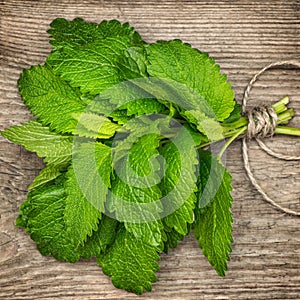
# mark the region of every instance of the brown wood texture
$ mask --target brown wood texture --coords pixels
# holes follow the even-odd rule
[[[300,219],[283,214],[267,204],[250,184],[243,167],[240,142],[235,142],[227,152],[226,163],[233,176],[234,245],[228,272],[225,278],[218,277],[201,253],[194,239],[190,236],[168,255],[161,255],[160,270],[152,292],[139,296],[114,288],[110,279],[103,274],[93,259],[73,264],[59,262],[52,258],[41,256],[29,236],[15,226],[15,220],[20,203],[25,200],[27,187],[42,166],[41,159],[0,137],[0,299],[196,299],[300,299]],[[240,102],[244,88],[254,73],[271,62],[289,59],[300,60],[299,34],[300,30],[300,2],[296,0],[282,1],[251,1],[247,0],[227,1],[143,1],[85,1],[42,1],[0,0],[0,129],[28,120],[31,116],[20,98],[17,88],[17,80],[23,68],[36,64],[42,64],[51,50],[47,30],[51,21],[57,17],[73,18],[82,17],[87,20],[99,22],[104,19],[117,19],[130,22],[147,42],[163,39],[179,38],[210,54],[220,64],[222,72],[226,73],[236,93],[236,97]],[[257,178],[269,195],[282,205],[300,211],[300,174],[299,161],[281,162],[260,151],[255,142],[250,142],[251,165]],[[250,103],[272,102],[288,94],[297,113],[291,124],[300,127],[300,71],[295,69],[270,70],[255,84]],[[277,136],[266,141],[273,149],[287,154],[300,155],[299,138]]]

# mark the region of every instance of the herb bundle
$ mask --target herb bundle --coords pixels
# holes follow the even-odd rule
[[[82,258],[96,257],[104,273],[111,277],[115,286],[137,294],[151,290],[151,283],[156,281],[155,272],[159,270],[159,253],[175,247],[192,229],[203,253],[219,275],[224,276],[231,251],[232,235],[231,194],[231,176],[221,161],[221,156],[233,139],[246,133],[248,121],[241,113],[241,107],[235,100],[233,91],[213,59],[179,40],[163,41],[147,44],[128,23],[122,24],[115,20],[97,23],[88,23],[79,18],[69,21],[60,18],[54,20],[49,31],[53,50],[43,66],[38,65],[24,70],[18,82],[21,97],[36,118],[20,126],[14,126],[1,132],[3,136],[44,158],[45,166],[30,186],[27,200],[21,205],[17,225],[26,229],[43,255],[51,255],[60,260],[75,262]],[[293,115],[293,110],[287,108],[288,98],[284,98],[272,106],[278,117],[277,124],[286,124]],[[279,126],[274,132],[295,135],[300,131]],[[226,138],[230,140],[221,147],[215,145]],[[209,150],[202,150],[210,144]]]

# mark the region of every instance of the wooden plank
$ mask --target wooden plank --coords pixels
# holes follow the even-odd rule
[[[103,275],[94,260],[70,264],[58,262],[51,258],[41,256],[27,234],[14,226],[18,207],[26,197],[26,190],[43,163],[34,155],[0,137],[0,299],[179,299],[300,299],[300,250],[299,219],[282,214],[268,205],[249,183],[243,168],[240,142],[234,143],[227,152],[227,165],[233,176],[233,192],[234,235],[235,241],[228,272],[225,278],[218,277],[201,254],[193,238],[189,237],[167,256],[161,255],[159,281],[153,287],[153,292],[139,297],[114,288],[109,278]],[[82,17],[90,21],[116,18],[123,22],[128,21],[138,30],[146,41],[180,38],[214,57],[233,84],[237,99],[241,100],[244,87],[253,74],[270,62],[289,59],[300,60],[299,42],[300,8],[298,0],[284,1],[183,1],[176,0],[162,1],[70,1],[66,0],[42,1],[1,0],[0,5],[0,130],[29,119],[30,115],[19,97],[16,82],[23,68],[38,63],[42,64],[51,50],[47,30],[52,19],[59,17],[69,18]],[[299,162],[280,162],[261,152],[255,144],[250,142],[250,159],[255,174],[265,190],[281,204],[300,211],[300,179]],[[274,101],[287,94],[291,97],[293,106],[297,112],[292,125],[300,125],[300,71],[293,69],[271,71],[263,75],[253,90],[251,103],[257,103]],[[300,140],[288,137],[275,137],[267,142],[273,149],[299,156]]]

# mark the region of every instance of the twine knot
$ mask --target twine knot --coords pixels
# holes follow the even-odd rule
[[[271,68],[291,66],[298,68],[300,68],[300,63],[296,61],[283,61],[272,63],[262,69],[252,77],[245,90],[242,102],[242,112],[247,115],[249,120],[247,135],[248,139],[255,138],[260,148],[270,155],[279,159],[288,160],[300,160],[300,156],[291,156],[275,152],[264,144],[261,139],[268,136],[272,136],[274,134],[277,122],[277,114],[271,106],[265,106],[255,107],[250,110],[245,109],[249,98],[250,92],[254,84],[260,75]],[[248,154],[247,140],[244,136],[242,146],[243,144],[242,151],[244,161],[245,169],[250,180],[253,185],[266,201],[282,212],[295,216],[300,216],[300,212],[297,212],[288,208],[283,207],[270,198],[258,183],[251,170]]]
[[[262,105],[263,106],[255,107],[245,112],[248,118],[249,123],[248,124],[247,135],[249,139],[254,138],[252,137],[261,138],[270,137],[274,135],[275,130],[277,123],[278,118],[276,113],[272,106]]]

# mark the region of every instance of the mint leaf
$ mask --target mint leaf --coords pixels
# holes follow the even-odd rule
[[[151,245],[158,246],[162,240],[162,233],[163,225],[160,219],[160,214],[162,211],[162,205],[160,199],[162,194],[158,184],[160,181],[160,162],[158,149],[159,145],[160,129],[159,127],[168,125],[169,120],[160,119],[152,120],[150,116],[143,116],[126,123],[122,128],[129,131],[129,135],[122,139],[116,141],[113,152],[114,168],[117,173],[112,184],[112,195],[108,198],[107,205],[110,212],[115,212],[117,220],[124,220],[126,229],[131,232],[138,238]]]
[[[155,186],[151,188],[140,188],[133,186],[127,184],[118,178],[116,178],[112,184],[112,193],[107,200],[107,208],[110,212],[115,214],[115,217],[119,220],[124,221],[126,229],[130,232],[134,234],[135,237],[150,245],[158,246],[161,242],[162,236],[163,225],[160,219],[155,219],[156,217],[162,210],[160,203],[153,202],[160,199],[161,193],[158,187]],[[148,204],[152,202],[154,203],[150,206],[146,207],[142,204]]]
[[[196,183],[197,179],[196,174],[196,166],[198,163],[196,152],[192,143],[192,146],[182,133],[174,140],[178,146],[181,142],[182,146],[179,150],[174,143],[169,142],[162,148],[161,152],[166,161],[167,168],[164,175],[162,185],[164,192],[164,196],[167,195],[168,200],[165,204],[164,210],[175,211],[165,217],[163,220],[168,227],[173,228],[180,234],[185,235],[188,233],[189,228],[188,224],[193,222],[194,218],[194,210],[196,199],[195,193],[197,190]],[[174,207],[179,209],[174,210]]]
[[[130,48],[129,48],[125,51],[123,56],[121,56],[117,62],[118,65],[120,70],[120,74],[122,74],[123,78],[130,79],[138,78],[142,77],[146,77],[148,76],[147,69],[147,62],[148,64],[146,52],[144,47],[132,47]]]
[[[123,122],[123,117],[120,122],[125,123],[134,116],[139,116],[145,114],[165,113],[167,110],[166,106],[161,103],[150,94],[136,85],[136,80],[123,82],[111,87],[95,97],[95,101],[91,102],[89,106],[88,105],[88,110],[95,113],[102,114],[108,117],[112,117],[114,120],[119,121],[118,117],[124,113],[128,118]]]
[[[47,66],[35,66],[30,68],[29,70],[25,69],[22,73],[18,82],[19,90],[24,102],[43,125],[49,126],[51,130],[63,133],[74,132],[77,122],[71,114],[81,112],[85,109],[86,105],[82,99],[78,89],[74,89],[55,75],[50,67],[46,65]]]
[[[80,250],[81,257],[86,258],[98,257],[99,256],[106,251],[107,247],[108,247],[114,242],[118,226],[118,221],[107,216],[103,215],[99,222],[97,231],[93,232],[92,236],[87,238],[86,243],[82,246],[79,247],[79,252]]]
[[[158,262],[159,258],[156,247],[149,245],[138,239],[132,234],[128,232],[122,227],[118,232],[114,243],[108,250],[106,254],[98,260],[104,273],[112,278],[112,281],[115,286],[137,294],[142,294],[143,290],[152,291],[151,283],[158,281],[154,273],[154,272],[159,270]]]
[[[240,119],[242,114],[242,106],[240,104],[236,103],[235,102],[234,110],[233,110],[228,118],[224,120],[224,124],[229,124],[234,122]]]
[[[46,165],[35,178],[33,182],[28,188],[29,191],[41,186],[55,179],[61,175],[64,170],[68,167],[69,162],[64,162],[66,163],[59,164],[51,163]]]
[[[44,256],[53,255],[56,259],[63,260],[70,262],[76,262],[79,258],[80,254],[76,250],[65,234],[65,225],[63,219],[65,204],[65,197],[63,185],[52,185],[54,184],[39,188],[29,194],[27,204],[22,205],[21,210],[21,221],[23,218],[23,222],[19,221],[17,225],[26,225],[26,229],[30,234],[31,238],[36,242],[39,250]]]
[[[231,235],[232,229],[232,215],[230,210],[231,206],[232,198],[230,194],[231,188],[231,177],[228,171],[218,162],[213,158],[210,152],[201,150],[200,153],[200,175],[199,179],[200,191],[200,198],[204,192],[205,194],[205,183],[209,181],[210,171],[209,166],[215,163],[215,167],[219,167],[218,174],[224,174],[219,185],[210,186],[212,200],[210,204],[201,209],[201,201],[198,205],[195,210],[194,234],[204,254],[220,276],[224,276],[227,269],[227,261],[229,261],[229,254],[231,251],[230,243],[232,243],[233,239]]]
[[[163,250],[167,255],[168,253],[169,248],[175,248],[178,246],[178,242],[183,240],[185,236],[179,233],[174,229],[171,229],[166,226],[165,225],[165,229],[166,239],[164,243],[164,248]]]
[[[126,229],[134,234],[138,238],[149,244],[156,246],[160,244],[162,238],[161,233],[163,226],[158,216],[161,211],[161,207],[160,203],[154,203],[161,198],[161,192],[157,184],[159,178],[156,170],[159,168],[159,164],[155,162],[155,158],[158,154],[156,148],[160,145],[156,134],[145,135],[138,139],[133,146],[129,150],[131,136],[120,143],[117,150],[115,160],[115,169],[117,169],[121,178],[116,177],[112,184],[111,195],[108,199],[107,206],[110,212],[115,212],[117,220],[125,220]],[[144,204],[153,202],[153,205],[147,209]],[[154,164],[149,164],[150,157]],[[125,156],[129,153],[129,159]],[[131,171],[131,166],[135,167]]]
[[[101,98],[99,94],[95,97],[95,101],[91,102],[87,108],[87,112],[95,113],[101,115],[108,117],[119,124],[119,125],[123,125],[124,124],[131,119],[131,117],[127,115],[127,111],[124,109],[125,110],[118,109],[117,105],[111,103],[109,99],[102,97]]]
[[[130,150],[129,157],[128,156],[130,167],[137,175],[145,178],[147,175],[151,174],[152,170],[159,167],[158,162],[154,161],[160,153],[156,150],[159,146],[159,136],[155,133],[149,133],[138,138],[132,146]],[[149,177],[149,181],[147,181],[147,184],[154,185],[155,181],[151,183],[151,179],[155,179],[153,177]],[[121,145],[121,149],[117,149],[117,152],[124,150]],[[150,159],[152,161],[152,165],[151,163]],[[155,165],[156,162],[156,167]]]
[[[54,72],[61,75],[61,78],[70,82],[71,86],[80,88],[83,93],[90,93],[94,95],[98,94],[110,87],[123,81],[119,73],[119,68],[117,62],[120,56],[122,56],[125,50],[133,45],[129,37],[123,36],[118,37],[108,37],[101,40],[97,40],[93,43],[84,45],[77,48],[65,48],[59,52],[55,51],[47,58],[47,63],[53,66]]]
[[[43,255],[54,255],[57,259],[64,260],[71,262],[78,260],[80,256],[84,258],[89,258],[98,256],[105,252],[106,248],[114,242],[114,238],[116,233],[118,222],[104,215],[99,222],[98,229],[92,233],[91,237],[88,237],[86,243],[76,248],[68,237],[65,224],[63,221],[63,213],[66,204],[65,201],[66,197],[63,185],[65,179],[61,179],[42,187],[38,187],[35,191],[29,193],[27,201],[23,202],[19,209],[20,211],[16,224],[27,229],[25,230],[30,233],[32,238],[38,243],[38,247]]]
[[[70,160],[72,153],[72,136],[63,136],[51,131],[49,127],[43,126],[36,121],[31,120],[26,124],[19,126],[13,126],[4,130],[1,134],[4,138],[5,137],[11,141],[22,146],[27,150],[34,152],[36,152],[38,156],[44,158],[44,161],[48,163],[58,164],[67,162]]]
[[[179,40],[175,40],[167,42],[160,41],[150,45],[147,47],[149,64],[147,70],[150,76],[165,79],[170,79],[185,85],[199,96],[200,102],[193,108],[196,109],[199,105],[208,104],[218,121],[222,121],[228,117],[233,109],[235,104],[234,97],[234,92],[230,89],[230,84],[226,82],[226,75],[220,74],[220,68],[215,63],[213,59],[208,57],[207,53],[202,53],[196,49],[192,48],[189,44],[184,44]]]
[[[75,246],[82,244],[86,241],[87,236],[91,236],[93,231],[97,231],[99,218],[101,218],[101,212],[104,212],[104,204],[110,183],[111,163],[111,149],[100,143],[86,143],[81,145],[73,158],[72,166],[67,171],[65,189],[67,194],[64,218],[66,225],[69,238]]]
[[[200,133],[204,134],[211,142],[222,140],[224,138],[223,133],[223,129],[221,126],[215,119],[207,117],[205,114],[198,110],[188,110],[186,111],[181,113],[181,115],[183,115],[185,119],[189,121],[189,123],[196,125],[196,127]]]
[[[138,116],[140,116],[144,114],[157,114],[166,112],[166,107],[155,99],[149,98],[151,99],[140,99],[132,101],[129,102],[121,106],[120,109],[126,109],[127,111],[127,115],[129,116],[133,115]]]
[[[56,49],[60,49],[65,47],[72,48],[76,48],[79,46],[88,44],[92,43],[96,40],[100,40],[109,37],[129,37],[131,41],[135,44],[142,44],[142,40],[139,34],[127,23],[122,24],[116,20],[107,21],[103,21],[99,24],[91,22],[87,22],[80,18],[76,18],[71,21],[69,21],[63,18],[56,18],[51,24],[51,29],[47,32],[51,35],[52,39],[50,42]]]
[[[84,112],[82,113],[73,113],[72,116],[78,121],[78,125],[74,131],[74,135],[75,134],[86,137],[104,139],[108,139],[114,135],[115,133],[121,126],[117,124],[112,122],[107,118],[103,116],[99,116],[99,115],[88,112]]]
[[[30,201],[31,194],[29,193],[28,193],[26,201],[22,202],[19,208],[19,214],[16,220],[16,226],[20,227],[24,227],[26,230],[28,226],[28,222],[31,210],[32,210],[32,207]]]
[[[77,247],[85,242],[87,237],[92,235],[92,230],[96,231],[98,227],[98,221],[101,216],[101,211],[95,207],[87,200],[80,187],[77,181],[76,175],[72,166],[68,171],[66,175],[68,179],[65,187],[67,196],[64,216],[65,224],[66,222],[68,236],[72,243]]]

